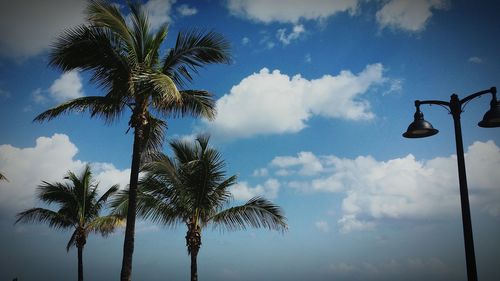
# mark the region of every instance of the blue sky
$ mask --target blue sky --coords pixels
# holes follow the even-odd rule
[[[466,280],[452,117],[440,106],[421,106],[425,116],[440,132],[432,138],[413,140],[401,136],[413,118],[415,98],[448,100],[453,92],[461,97],[500,84],[500,26],[498,1],[395,0],[289,1],[254,1],[246,0],[210,1],[150,0],[145,2],[153,27],[169,22],[170,28],[165,50],[172,46],[178,31],[196,27],[220,32],[232,43],[233,64],[206,67],[189,87],[212,91],[217,98],[218,118],[213,122],[191,119],[168,120],[167,137],[192,139],[198,132],[212,133],[212,143],[223,153],[229,174],[237,174],[240,182],[232,188],[235,205],[257,195],[265,196],[283,207],[289,222],[289,231],[283,235],[261,230],[227,233],[206,229],[199,257],[199,272],[202,280]],[[35,116],[57,103],[80,96],[101,94],[100,90],[88,83],[89,73],[79,72],[62,73],[47,66],[47,51],[54,37],[66,28],[83,23],[85,2],[74,0],[29,1],[1,1],[0,17],[0,170],[10,181],[0,183],[0,280],[68,280],[76,277],[76,251],[65,252],[70,232],[50,230],[46,225],[13,225],[15,213],[38,204],[34,197],[35,188],[42,180],[59,181],[67,170],[78,170],[90,162],[102,186],[120,183],[124,188],[128,181],[132,141],[132,134],[126,134],[128,114],[110,127],[83,114],[72,114],[44,124],[31,123]],[[468,104],[462,118],[479,280],[497,280],[500,272],[497,262],[500,257],[500,129],[481,129],[476,125],[488,108],[490,97],[484,96]],[[185,228],[171,229],[140,220],[137,227],[133,274],[135,280],[186,280],[189,275],[189,261],[185,247]],[[118,279],[122,254],[123,230],[105,239],[91,235],[85,249],[85,273],[88,280]]]

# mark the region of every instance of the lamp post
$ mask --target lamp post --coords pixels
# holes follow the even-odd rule
[[[431,124],[425,120],[423,114],[420,110],[420,105],[440,105],[448,109],[454,120],[455,135],[458,169],[463,228],[468,281],[477,281],[477,275],[472,228],[466,174],[463,145],[460,117],[464,105],[471,100],[485,94],[491,93],[492,97],[490,104],[490,110],[484,115],[483,120],[477,124],[481,127],[489,128],[496,127],[500,127],[500,103],[496,97],[496,87],[491,88],[472,94],[460,100],[456,94],[452,94],[449,102],[437,100],[427,100],[423,101],[417,100],[415,102],[416,111],[414,115],[414,121],[409,125],[407,131],[402,135],[406,138],[421,138],[431,136],[437,134],[438,130],[433,128]]]

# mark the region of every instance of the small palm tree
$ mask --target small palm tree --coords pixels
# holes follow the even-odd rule
[[[106,236],[115,230],[116,227],[123,224],[123,218],[115,214],[104,216],[99,216],[100,211],[105,205],[107,199],[118,191],[118,185],[114,185],[107,190],[103,195],[98,198],[98,184],[94,182],[89,165],[87,165],[79,177],[72,172],[70,170],[64,178],[70,181],[65,183],[50,183],[45,181],[39,186],[37,197],[43,202],[49,204],[57,204],[59,208],[57,211],[43,208],[34,208],[23,211],[17,215],[17,219],[15,223],[24,222],[22,223],[38,222],[47,223],[51,227],[58,229],[74,229],[66,247],[68,252],[71,247],[76,246],[78,253],[78,280],[83,281],[83,249],[87,239],[88,234],[92,232]]]
[[[128,25],[126,18],[114,4],[98,0],[90,0],[87,9],[88,24],[66,30],[55,42],[50,52],[49,64],[63,71],[79,69],[92,73],[91,80],[105,91],[104,96],[88,96],[75,99],[56,106],[38,115],[34,121],[43,121],[50,120],[65,113],[87,111],[91,117],[99,117],[110,123],[117,120],[130,108],[129,128],[133,129],[134,136],[132,153],[129,200],[130,204],[125,233],[121,277],[121,281],[129,281],[131,277],[135,230],[136,200],[138,178],[141,162],[148,151],[154,151],[161,148],[167,124],[162,118],[166,117],[199,116],[212,120],[215,116],[215,104],[212,93],[202,90],[183,89],[200,67],[214,63],[230,63],[229,42],[219,33],[194,30],[179,33],[174,47],[161,57],[160,49],[167,35],[168,28],[165,24],[155,32],[151,30],[147,16],[139,4],[134,4],[129,0],[130,20]]]
[[[1,172],[0,174],[0,180],[3,180],[8,181],[8,180]]]
[[[197,257],[201,244],[202,229],[211,224],[215,227],[231,230],[239,230],[251,227],[285,231],[287,227],[286,220],[280,207],[267,200],[257,196],[242,205],[224,209],[232,196],[229,189],[236,181],[236,175],[226,177],[224,169],[225,164],[219,152],[208,146],[209,136],[199,136],[194,143],[179,141],[169,142],[176,158],[171,158],[163,154],[158,154],[148,163],[143,168],[145,175],[140,183],[138,199],[138,214],[147,219],[169,225],[184,223],[187,227],[186,242],[188,253],[191,258],[191,281],[198,280],[197,269]],[[111,203],[117,214],[126,212],[128,203],[126,193],[124,192]]]

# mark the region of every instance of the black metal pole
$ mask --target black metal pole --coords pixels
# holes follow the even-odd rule
[[[464,240],[466,256],[467,271],[468,281],[478,281],[477,275],[475,254],[471,218],[469,202],[467,182],[465,165],[463,145],[460,116],[462,111],[460,102],[457,95],[453,94],[450,101],[450,109],[454,120],[454,124],[456,145],[458,168],[460,193],[461,203],[462,217]]]

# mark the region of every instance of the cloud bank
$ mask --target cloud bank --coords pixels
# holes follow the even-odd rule
[[[315,156],[312,152],[301,152],[296,156],[276,156],[269,164],[267,169],[270,176],[278,176],[282,185],[306,193],[317,192],[342,194],[341,217],[337,220],[340,231],[347,232],[374,228],[382,220],[414,219],[414,220],[447,218],[458,214],[460,209],[456,156],[438,157],[424,161],[418,160],[412,155],[383,161],[379,161],[370,156],[360,156],[354,159],[340,158],[334,155]],[[473,208],[495,217],[500,217],[500,175],[496,170],[500,165],[500,149],[493,141],[481,142],[477,141],[468,147],[466,159],[470,201]]]
[[[15,1],[2,1],[2,9],[0,9],[0,56],[17,59],[22,59],[40,54],[48,49],[51,43],[64,29],[84,23],[84,9],[87,2],[79,0],[48,0],[44,1],[32,0],[19,0]]]
[[[232,87],[229,93],[220,98],[216,103],[218,114],[216,120],[205,124],[214,134],[232,138],[245,138],[260,135],[295,133],[305,128],[309,119],[315,116],[357,121],[373,119],[375,115],[371,110],[369,101],[364,98],[375,86],[383,84],[389,80],[384,75],[384,68],[381,63],[368,65],[357,75],[345,69],[335,76],[325,75],[317,79],[308,80],[299,74],[291,77],[276,70],[271,71],[265,68],[241,80],[239,84]]]

